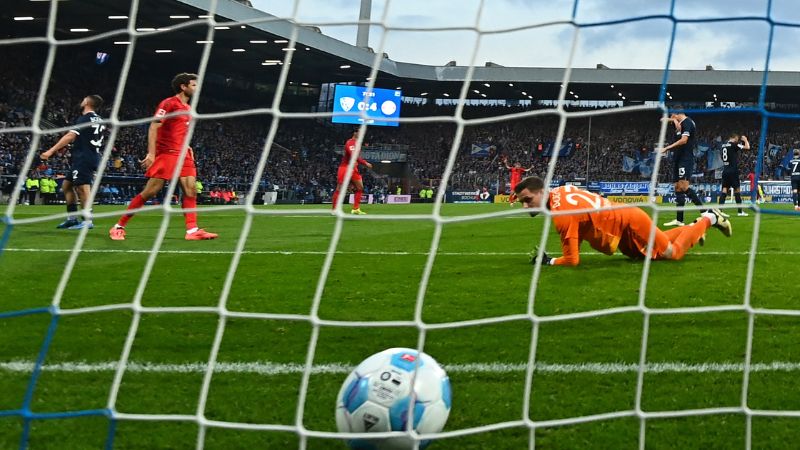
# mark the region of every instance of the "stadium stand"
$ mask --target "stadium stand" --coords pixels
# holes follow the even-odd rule
[[[544,175],[558,127],[556,116],[544,115],[525,119],[467,127],[456,160],[450,190],[476,190],[486,187],[492,192],[505,193],[507,175],[501,164],[502,157],[532,168],[532,174]],[[563,146],[570,148],[558,161],[554,179],[591,181],[600,180],[632,181],[649,179],[649,173],[623,171],[623,158],[644,159],[652,152],[659,128],[657,113],[594,117],[593,122],[584,118],[570,120],[567,124]],[[335,172],[342,145],[352,128],[313,120],[282,120],[280,124],[260,190],[277,190],[283,200],[319,202],[329,199],[335,186]],[[218,187],[242,191],[248,188],[271,122],[261,116],[199,122],[192,140],[201,179],[211,188]],[[455,125],[446,123],[407,124],[397,128],[370,127],[365,142],[373,144],[399,144],[408,146],[406,177],[396,178],[369,171],[365,184],[365,192],[386,193],[391,185],[402,183],[405,191],[416,192],[423,186],[437,186],[451,147]],[[5,64],[0,70],[1,77],[11,81],[0,86],[0,126],[13,127],[29,124],[38,89],[39,64],[31,55],[4,51]],[[44,128],[64,127],[70,123],[78,100],[87,92],[100,92],[111,102],[116,80],[111,72],[96,76],[91,65],[69,71],[59,71],[54,74],[46,104]],[[103,183],[115,186],[119,192],[117,196],[101,196],[101,200],[127,201],[143,182],[143,172],[138,163],[146,149],[146,125],[120,129]],[[717,148],[730,131],[738,131],[749,136],[754,148],[740,159],[740,173],[747,173],[754,168],[761,125],[754,114],[696,116],[700,132],[699,141],[712,149]],[[167,92],[161,79],[138,79],[136,84],[127,88],[120,115],[122,120],[146,117],[151,113],[158,98]],[[771,124],[766,142],[778,145],[777,153],[765,157],[762,179],[780,178],[782,157],[800,140],[800,135],[790,123],[775,119]],[[0,175],[15,176],[30,144],[30,134],[0,134]],[[259,106],[214,96],[213,90],[205,96],[198,107],[200,113]],[[452,106],[414,103],[412,98],[404,107],[405,115],[452,114]],[[527,110],[523,107],[476,106],[465,108],[465,117],[487,117]],[[36,166],[37,175],[50,169],[59,175],[67,166],[67,154]],[[697,181],[713,182],[714,172],[705,170],[707,157],[696,158]],[[470,148],[474,143],[489,147],[489,157],[471,157]],[[667,181],[670,162],[665,158],[658,181]],[[50,145],[59,135],[45,135],[42,147]]]

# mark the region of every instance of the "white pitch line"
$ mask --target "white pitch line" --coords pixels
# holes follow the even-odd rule
[[[336,251],[336,254],[347,255],[403,256],[427,256],[429,252],[393,251]],[[451,252],[441,251],[436,254],[442,256],[528,256],[528,252]],[[266,255],[326,255],[326,251],[312,251],[253,250],[251,251],[245,250],[241,254]],[[162,250],[158,250],[158,254],[184,254],[233,255],[235,251],[223,250]],[[83,253],[112,253],[149,254],[152,250],[138,249],[84,249],[78,250]],[[74,249],[59,249],[15,248],[11,247],[3,250],[10,252],[51,253],[70,253]],[[717,256],[740,256],[749,255],[748,251],[734,252],[721,252],[707,251],[705,252],[690,252],[689,255]],[[800,251],[763,251],[755,253],[759,255],[800,255]],[[582,252],[581,256],[606,256],[601,253],[592,251]]]
[[[639,363],[555,363],[539,362],[534,369],[538,373],[561,374],[578,373],[593,374],[638,373]],[[654,362],[646,365],[644,371],[651,374],[670,373],[743,373],[745,364],[738,362],[710,362],[706,363]],[[305,364],[264,362],[216,362],[215,373],[246,373],[266,376],[303,373]],[[129,362],[125,371],[132,373],[180,373],[203,374],[207,369],[206,363],[167,364],[144,362]],[[473,363],[444,365],[445,370],[451,373],[520,373],[526,371],[526,363]],[[53,372],[78,373],[113,372],[117,367],[117,362],[100,362],[92,363],[78,361],[47,364],[42,367],[42,371]],[[749,372],[793,372],[800,371],[800,362],[788,362],[777,361],[769,363],[752,363]],[[347,363],[332,363],[312,366],[312,374],[346,374],[352,371],[355,366]],[[20,360],[0,362],[0,372],[23,373],[32,373],[35,362]]]

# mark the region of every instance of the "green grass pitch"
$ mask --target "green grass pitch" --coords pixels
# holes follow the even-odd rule
[[[547,421],[634,409],[644,316],[636,311],[595,317],[540,323],[535,358],[542,366],[533,376],[530,420]],[[525,255],[538,241],[544,219],[518,215],[445,224],[422,310],[422,320],[430,324],[526,314],[532,270]],[[655,368],[645,372],[641,406],[647,412],[741,406],[748,318],[744,310],[650,316],[646,361]],[[320,319],[342,321],[413,321],[418,289],[435,226],[431,220],[346,220],[318,310]],[[294,425],[297,400],[312,327],[308,321],[229,318],[217,360],[228,368],[213,375],[204,416],[216,421]],[[528,319],[427,331],[424,349],[450,370],[454,403],[445,431],[522,420],[525,380],[533,327]],[[229,311],[308,315],[336,220],[330,215],[255,216],[227,301]],[[136,414],[195,414],[207,361],[219,318],[208,312],[144,313],[129,357],[134,366],[123,377],[116,404],[117,412]],[[32,412],[53,413],[106,408],[117,362],[133,317],[128,309],[61,316],[32,397]],[[217,307],[245,216],[243,210],[201,211],[200,225],[221,235],[216,241],[190,242],[182,240],[183,217],[174,215],[142,297],[143,307]],[[653,262],[646,290],[646,305],[653,309],[744,304],[748,258],[756,216],[747,217],[733,217],[733,238],[710,229],[706,246],[693,248],[682,262]],[[128,225],[128,240],[114,243],[106,234],[114,218],[100,218],[88,236],[63,293],[60,308],[70,309],[132,302],[162,217],[160,211],[137,215]],[[542,267],[533,310],[542,317],[638,305],[643,263],[592,253],[584,243],[582,263],[578,268]],[[15,225],[0,260],[0,314],[49,306],[78,232],[55,229],[58,220]],[[756,315],[754,331],[747,406],[755,410],[799,411],[800,316]],[[33,366],[52,316],[41,313],[0,319],[0,448],[19,448],[24,420],[9,412],[21,409]],[[795,270],[799,265],[798,217],[766,214],[761,219],[750,301],[755,308],[798,310]],[[746,416],[737,412],[645,421],[646,449],[741,448],[745,446]],[[314,359],[315,367],[352,367],[373,352],[396,346],[416,347],[420,331],[414,327],[321,327]],[[550,449],[598,448],[633,449],[639,446],[640,420],[634,416],[536,429],[535,446]],[[108,438],[109,419],[101,415],[72,418],[32,420],[28,446],[33,449],[101,449]],[[194,421],[118,421],[114,434],[114,449],[195,449],[198,429]],[[312,373],[302,423],[309,430],[334,431],[334,398],[346,375],[342,369]],[[292,432],[245,431],[211,427],[206,435],[206,449],[296,448],[300,439]],[[433,449],[528,449],[530,430],[523,426],[435,441]],[[751,420],[753,448],[790,448],[800,440],[800,418],[755,417]],[[443,205],[447,217],[509,210],[504,205]],[[363,207],[371,214],[429,214],[431,205]],[[14,217],[26,219],[63,212],[61,207],[19,206]],[[310,438],[308,449],[345,449],[343,441]],[[557,234],[551,230],[546,250],[560,255]],[[674,216],[664,212],[659,223]]]

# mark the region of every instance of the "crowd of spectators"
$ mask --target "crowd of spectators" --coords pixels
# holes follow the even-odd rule
[[[334,126],[325,119],[281,119],[270,148],[264,146],[273,121],[270,115],[258,115],[196,120],[192,143],[200,177],[211,190],[235,191],[250,189],[262,156],[268,151],[258,190],[280,190],[309,201],[326,200],[336,186],[336,173],[343,143],[349,136],[353,127]],[[403,177],[414,192],[425,186],[439,187],[451,152],[455,152],[448,188],[454,190],[477,190],[487,187],[493,191],[505,192],[508,175],[503,161],[531,168],[531,174],[544,175],[548,169],[561,118],[553,113],[512,120],[497,120],[464,126],[457,147],[452,146],[459,129],[452,120],[404,124],[399,127],[370,127],[365,140],[372,145],[400,144],[407,148],[407,170],[404,177],[390,176],[364,170],[366,193],[384,193],[395,187]],[[571,151],[557,159],[554,179],[596,181],[603,180],[626,181],[650,179],[647,173],[623,171],[623,156],[645,160],[654,150],[660,130],[659,112],[645,113],[621,113],[572,118],[566,121],[562,142]],[[6,62],[0,69],[0,113],[0,128],[30,127],[40,84],[23,55],[4,55]],[[88,93],[114,93],[117,84],[113,76],[92,77],[69,71],[53,75],[42,112],[41,128],[65,127],[77,117],[79,100]],[[694,115],[699,132],[697,140],[713,149],[720,146],[732,130],[747,135],[754,148],[740,157],[740,170],[744,175],[753,169],[760,139],[760,118],[754,114]],[[147,122],[115,129],[113,148],[105,174],[109,177],[143,177],[138,161],[146,153]],[[40,152],[58,139],[59,134],[43,133],[36,144],[30,131],[0,134],[0,175],[17,173],[33,143]],[[159,100],[170,95],[167,79],[141,83],[126,91],[119,115],[121,120],[148,118]],[[800,144],[797,127],[791,120],[771,119],[766,142],[780,146],[776,154],[765,157],[762,178],[780,176],[778,168],[784,155]],[[465,118],[494,117],[522,111],[518,108],[472,106],[465,108]],[[404,105],[406,115],[451,115],[455,110],[450,106]],[[68,153],[44,163],[34,160],[33,168],[41,173],[63,173],[68,166]],[[200,113],[236,109],[236,104],[211,98],[197,106]],[[695,173],[702,173],[703,181],[712,181],[715,172],[706,170],[706,155],[697,158]],[[662,160],[658,181],[671,181],[669,157]],[[126,197],[132,189],[101,190],[102,194],[114,198]],[[488,149],[488,155],[474,156],[472,150],[475,143]],[[672,139],[673,129],[667,129],[667,139]]]

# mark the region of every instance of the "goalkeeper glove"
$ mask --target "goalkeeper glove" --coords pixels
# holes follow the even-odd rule
[[[554,265],[554,258],[549,257],[546,252],[542,252],[542,265]],[[538,253],[538,245],[529,254],[529,259],[531,264],[535,265],[537,261]]]

